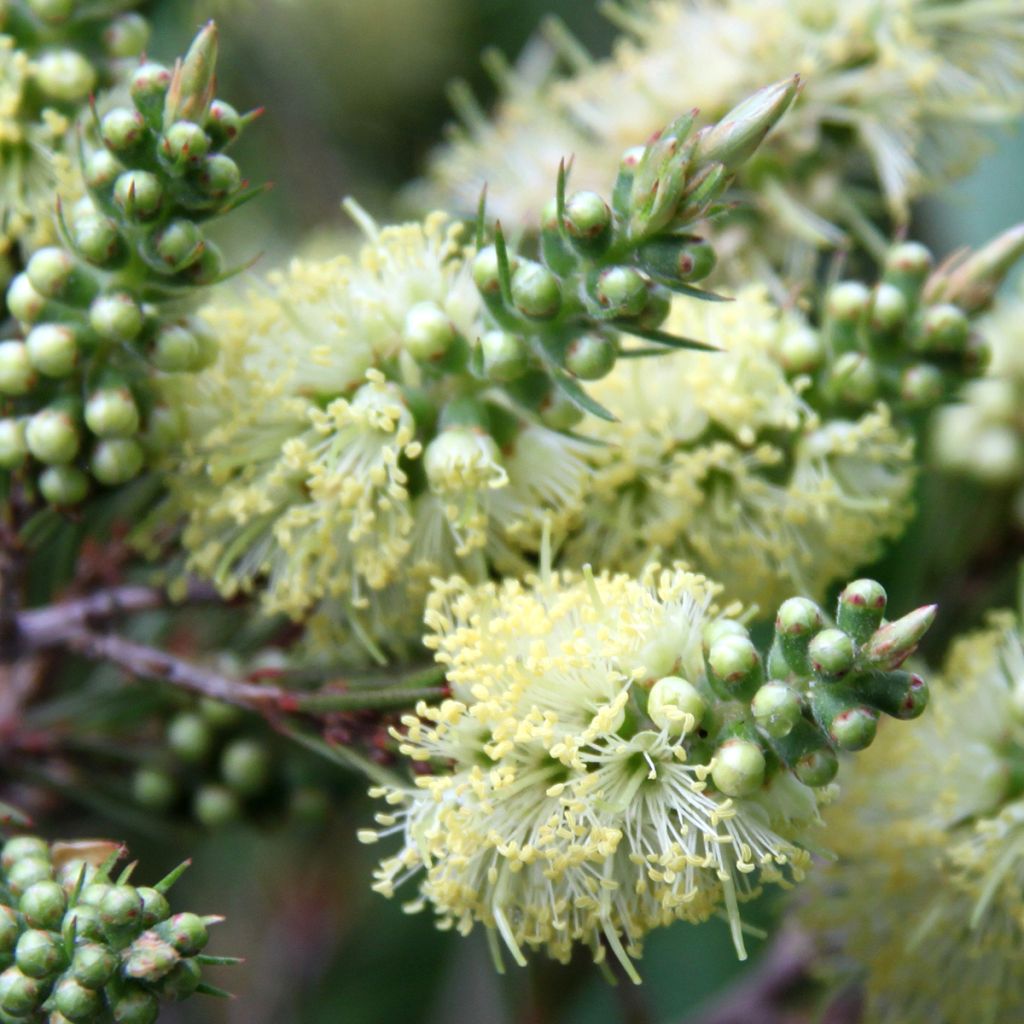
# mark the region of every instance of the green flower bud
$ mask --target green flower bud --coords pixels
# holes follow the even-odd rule
[[[104,46],[108,54],[115,59],[125,59],[137,57],[143,53],[148,43],[150,34],[148,22],[138,13],[126,13],[117,18],[104,30],[103,37]]]
[[[254,740],[240,739],[229,744],[222,753],[220,764],[220,772],[223,779],[232,790],[242,796],[253,796],[265,788],[270,776],[271,765],[269,755],[264,745]]]
[[[143,927],[150,928],[154,925],[169,918],[171,913],[169,903],[165,896],[156,889],[149,887],[138,887],[137,891],[143,902],[143,910],[142,919]]]
[[[717,258],[714,248],[704,239],[691,236],[664,236],[647,241],[638,249],[636,257],[639,263],[652,277],[670,286],[683,282],[697,282],[709,276],[716,264]]]
[[[145,63],[136,70],[131,79],[129,88],[133,103],[138,111],[151,125],[158,126],[162,121],[164,100],[171,83],[172,74],[169,68],[157,63]]]
[[[32,286],[26,274],[22,273],[15,276],[8,287],[6,295],[7,307],[12,316],[24,323],[34,323],[42,314],[47,301]]]
[[[153,931],[147,931],[138,937],[127,950],[123,962],[123,971],[126,976],[150,983],[154,983],[164,977],[180,960],[180,956],[172,945],[161,938]]]
[[[164,188],[158,176],[152,172],[141,170],[127,170],[115,180],[113,196],[115,203],[121,208],[129,219],[135,221],[145,221],[151,219],[159,212],[164,196]]]
[[[554,430],[563,431],[570,430],[582,421],[584,414],[569,397],[557,388],[552,388],[544,398],[539,407],[540,416],[545,425]]]
[[[97,214],[84,217],[76,221],[72,230],[74,245],[83,258],[94,266],[102,268],[111,268],[121,263],[126,255],[126,250],[118,228],[109,218]]]
[[[27,976],[16,967],[11,966],[0,975],[0,1010],[14,1018],[28,1017],[40,1006],[46,997],[47,988],[34,978]]]
[[[839,356],[832,367],[828,382],[829,390],[838,401],[854,405],[868,405],[877,397],[879,387],[879,375],[873,360],[867,355],[857,352],[846,352]]]
[[[139,985],[130,983],[125,985],[111,1007],[115,1024],[155,1024],[159,1013],[159,1002],[157,997]]]
[[[15,964],[21,972],[31,978],[44,979],[57,973],[67,963],[62,941],[59,935],[48,931],[37,929],[28,929],[21,934],[15,949]]]
[[[208,154],[210,149],[210,141],[205,131],[198,125],[189,121],[178,121],[169,127],[162,137],[160,144],[160,153],[170,166],[179,169],[198,166]]]
[[[215,283],[222,277],[224,266],[223,257],[220,250],[213,242],[206,240],[197,260],[180,272],[181,279],[194,286],[203,286]]]
[[[487,379],[501,383],[514,380],[522,376],[529,367],[529,354],[526,344],[520,336],[506,331],[494,330],[484,333],[479,340],[483,373]]]
[[[566,202],[564,212],[564,226],[570,237],[587,251],[591,251],[608,240],[612,219],[611,210],[600,195],[591,191],[580,191],[571,196]]]
[[[650,281],[648,288],[648,293],[646,302],[643,309],[634,322],[637,326],[647,329],[655,329],[661,326],[670,315],[672,303],[672,293],[667,289]]]
[[[823,364],[825,353],[820,334],[811,328],[802,328],[787,334],[779,343],[779,359],[785,371],[792,374],[813,373]]]
[[[119,175],[125,171],[124,165],[111,153],[104,148],[90,155],[86,162],[84,172],[84,180],[89,188],[100,193],[105,193],[112,188]]]
[[[867,287],[858,281],[842,281],[830,288],[826,296],[826,311],[829,318],[837,323],[855,325],[862,320],[869,306],[871,295]]]
[[[78,357],[78,345],[75,331],[70,327],[60,324],[41,324],[36,326],[28,333],[25,343],[29,360],[33,368],[47,376],[57,378],[67,377],[74,371]]]
[[[13,340],[0,342],[0,394],[15,395],[23,395],[30,391],[36,378],[27,347],[24,342]]]
[[[69,465],[50,466],[40,474],[38,481],[39,490],[42,496],[49,504],[60,507],[68,507],[76,505],[85,499],[89,491],[89,480],[85,473],[76,467]]]
[[[127,343],[133,341],[143,328],[143,314],[138,304],[132,296],[126,292],[115,292],[110,294],[101,296],[93,301],[89,309],[89,321],[91,326],[104,340]]]
[[[871,579],[859,579],[848,584],[840,595],[838,604],[837,621],[840,628],[852,636],[857,643],[864,644],[881,624],[886,609],[887,595],[881,584]]]
[[[0,903],[0,958],[3,958],[4,962],[10,964],[10,959],[8,954],[12,953],[21,931],[17,912],[10,906]]]
[[[179,961],[158,984],[158,990],[163,998],[174,1001],[179,1001],[186,998],[194,993],[201,981],[201,968],[192,959]]]
[[[313,786],[301,786],[291,790],[288,797],[288,814],[295,821],[307,825],[320,825],[326,820],[330,807],[330,797],[321,787]]]
[[[658,728],[666,730],[671,736],[681,736],[691,732],[699,726],[707,710],[707,704],[694,685],[682,678],[675,676],[666,676],[654,683],[648,695],[647,712],[651,720]]]
[[[29,451],[25,435],[25,425],[22,420],[8,417],[0,419],[0,469],[9,470],[15,469],[22,465]]]
[[[102,882],[93,882],[86,885],[81,892],[79,898],[79,904],[94,907],[98,909],[101,905],[103,899],[106,895],[113,887],[110,883]]]
[[[211,200],[219,201],[227,198],[237,192],[241,185],[241,173],[235,161],[223,154],[211,154],[197,167],[194,177],[194,182],[202,194]]]
[[[976,377],[984,373],[991,363],[992,357],[992,348],[987,339],[977,332],[970,332],[968,337],[965,349],[962,356],[962,371],[965,376]]]
[[[184,418],[182,412],[178,409],[165,406],[157,406],[150,411],[142,441],[145,449],[148,453],[157,454],[168,452],[180,442],[184,432]]]
[[[192,265],[201,258],[205,245],[203,231],[193,222],[186,219],[177,219],[171,221],[151,238],[149,245],[153,260],[158,270],[168,273],[177,273]]]
[[[934,263],[933,256],[927,248],[919,243],[911,241],[895,245],[887,252],[884,262],[884,280],[900,289],[909,303],[915,301]]]
[[[76,268],[75,260],[67,251],[58,247],[52,246],[40,249],[31,257],[26,268],[26,273],[32,286],[37,293],[46,298],[63,299],[72,289]]]
[[[648,298],[648,283],[640,272],[631,267],[613,267],[601,272],[595,285],[595,297],[601,306],[620,317],[631,317],[639,315],[647,304]]]
[[[912,341],[912,347],[917,351],[948,354],[962,352],[967,342],[970,328],[969,321],[965,315],[957,306],[949,304],[942,304],[929,307],[924,311],[918,335]]]
[[[842,630],[831,628],[821,631],[812,638],[808,648],[808,656],[814,673],[825,681],[838,681],[848,674],[853,667],[855,656],[854,644],[850,636]]]
[[[51,50],[43,55],[34,63],[34,76],[36,84],[49,100],[60,103],[77,104],[88,98],[96,83],[96,72],[90,63],[82,54],[70,49]]]
[[[26,442],[31,453],[35,458],[44,463],[58,465],[71,462],[77,454],[80,446],[80,436],[75,423],[67,410],[59,406],[50,406],[39,411],[30,418],[26,427]]]
[[[192,763],[201,761],[207,757],[212,747],[213,735],[208,725],[201,716],[193,712],[184,712],[175,716],[170,722],[167,729],[167,742],[170,749],[183,760]]]
[[[241,810],[237,797],[226,787],[218,785],[204,785],[196,792],[193,800],[192,813],[198,822],[208,828],[218,828],[237,820],[240,816]]]
[[[242,118],[233,106],[216,98],[210,105],[204,126],[214,148],[219,149],[225,148],[238,137],[241,132],[243,124]]]
[[[831,721],[828,731],[833,742],[841,749],[849,751],[857,751],[867,748],[874,740],[877,733],[878,714],[867,707],[857,706],[839,712]]]
[[[512,299],[519,312],[532,319],[550,319],[557,315],[561,307],[561,289],[557,278],[548,270],[540,264],[530,261],[523,261],[513,273],[511,285]]]
[[[737,637],[749,640],[749,631],[739,622],[732,619],[723,618],[713,620],[705,625],[702,635],[703,650],[706,656],[710,650],[719,640],[729,637]]]
[[[154,928],[154,932],[167,941],[183,956],[193,956],[201,952],[208,942],[209,935],[207,927],[201,918],[195,914],[186,912],[175,915]]]
[[[1024,253],[1024,224],[1018,224],[1003,232],[959,264],[955,264],[945,273],[933,275],[926,291],[957,305],[966,312],[971,314],[981,311],[990,303],[1001,282]]]
[[[157,332],[151,357],[155,366],[165,372],[192,372],[198,369],[202,362],[202,353],[199,338],[185,326],[171,323],[163,325]]]
[[[126,387],[105,387],[92,393],[85,404],[84,417],[87,426],[97,437],[122,437],[134,435],[139,430],[140,418],[139,409],[130,390]]]
[[[758,689],[751,702],[751,710],[759,728],[772,738],[781,738],[787,736],[802,717],[802,702],[799,694],[784,683],[777,681],[769,681]]]
[[[707,656],[707,663],[711,680],[724,696],[750,699],[763,680],[763,671],[759,655],[752,641],[748,637],[734,636],[723,636],[710,646]]]
[[[158,811],[165,811],[173,804],[177,796],[178,787],[173,777],[164,771],[152,768],[141,768],[135,772],[132,783],[132,792],[136,801],[146,807]]]
[[[750,796],[759,790],[763,784],[766,765],[764,754],[755,742],[743,739],[732,738],[727,740],[715,751],[711,775],[715,787],[726,796],[735,797]]]
[[[894,285],[882,282],[875,289],[872,295],[869,313],[869,323],[872,330],[878,334],[888,335],[900,329],[906,322],[909,312],[908,302],[901,290]]]
[[[103,895],[99,907],[100,918],[106,928],[115,930],[120,929],[136,928],[141,924],[142,914],[142,901],[135,887],[130,885],[111,885]]]
[[[15,863],[24,859],[30,859],[48,861],[50,857],[49,844],[43,839],[33,836],[18,836],[7,840],[4,844],[0,857],[0,865],[4,872],[9,872]]]
[[[589,381],[603,378],[611,371],[615,364],[618,354],[618,346],[614,339],[600,334],[588,333],[577,337],[568,344],[565,354],[565,365],[567,370],[580,379]]]
[[[81,985],[88,989],[98,990],[104,987],[114,975],[119,966],[119,959],[104,945],[94,942],[79,942],[75,949],[70,970],[71,976]],[[76,935],[81,936],[79,931],[76,927]]]
[[[834,751],[825,748],[809,752],[797,760],[792,769],[798,780],[809,787],[818,788],[826,785],[834,779],[838,771],[838,759]]]
[[[110,438],[102,440],[94,449],[90,461],[90,471],[98,482],[107,486],[117,486],[135,478],[141,471],[145,463],[145,454],[140,444],[134,438]]]
[[[900,397],[907,406],[915,410],[932,408],[940,402],[945,394],[946,386],[944,376],[939,368],[927,363],[920,363],[907,367],[902,373],[900,379]]]
[[[474,259],[472,266],[472,276],[478,290],[485,296],[496,296],[500,294],[500,280],[498,256],[495,246],[490,245],[481,249]],[[514,271],[518,263],[510,253],[510,269]]]
[[[927,707],[930,695],[927,684],[919,675],[905,671],[884,671],[865,674],[856,684],[857,699],[884,713],[901,720],[911,720],[920,716]]]
[[[100,994],[82,985],[76,979],[64,977],[57,985],[51,998],[55,1008],[74,1024],[89,1024],[104,1007],[104,1000]]]
[[[27,6],[32,13],[42,21],[50,25],[59,25],[68,20],[75,11],[76,0],[27,0]]]
[[[53,931],[58,930],[66,909],[66,897],[63,889],[57,881],[40,881],[30,886],[21,896],[18,906],[27,923],[31,928],[49,930]]]
[[[897,620],[880,627],[863,647],[862,653],[866,662],[875,667],[886,669],[897,668],[916,648],[918,643],[933,623],[937,609],[936,604],[919,608]]]
[[[403,342],[407,350],[416,359],[423,362],[430,362],[439,359],[447,353],[456,340],[457,334],[454,325],[441,308],[432,302],[420,302],[409,308],[405,318],[402,333]]]
[[[702,130],[698,135],[692,158],[694,165],[720,163],[729,171],[736,170],[754,153],[768,133],[790,106],[800,87],[800,76],[793,76],[760,89],[731,110],[716,124]]]
[[[146,125],[144,118],[138,111],[125,107],[111,109],[100,121],[100,134],[103,141],[110,151],[116,154],[129,153],[140,145],[145,135]]]

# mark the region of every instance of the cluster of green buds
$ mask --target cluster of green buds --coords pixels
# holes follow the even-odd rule
[[[922,607],[893,622],[885,622],[886,593],[879,583],[863,578],[849,584],[839,597],[836,625],[830,625],[819,605],[799,596],[785,601],[777,612],[774,640],[766,657],[761,654],[744,626],[732,619],[717,619],[705,628],[704,655],[707,680],[698,686],[674,675],[656,680],[647,695],[647,714],[655,724],[687,735],[690,761],[713,762],[711,779],[717,789],[729,797],[754,795],[775,772],[787,770],[807,786],[820,787],[832,782],[838,770],[838,751],[861,751],[873,742],[882,713],[904,721],[918,717],[928,704],[928,687],[921,677],[898,667],[910,656],[935,617],[935,606]]]
[[[473,347],[469,366],[480,378],[503,385],[519,403],[535,411],[554,429],[570,429],[588,412],[610,420],[611,416],[579,383],[604,378],[621,355],[659,354],[673,348],[708,348],[697,341],[675,337],[659,329],[670,311],[671,292],[711,301],[719,297],[696,286],[715,268],[714,248],[697,233],[698,227],[728,209],[721,198],[733,175],[752,154],[792,102],[800,85],[796,76],[759,90],[716,124],[695,131],[697,110],[676,119],[647,145],[629,150],[624,156],[610,202],[592,190],[566,195],[567,169],[560,168],[556,197],[544,213],[538,260],[510,253],[498,224],[493,244],[480,248],[473,266],[473,278],[486,303],[489,326]],[[623,333],[655,342],[655,347],[620,353],[618,336]],[[483,200],[478,227],[478,245],[483,243]]]
[[[196,992],[224,995],[201,979],[202,966],[238,962],[231,958],[204,955],[209,926],[222,919],[187,913],[172,914],[166,894],[187,866],[187,862],[150,888],[131,884],[134,862],[116,877],[111,873],[125,849],[116,843],[92,841],[49,844],[39,837],[23,835],[7,840],[0,855],[0,1019],[3,1024],[151,1024],[157,1019],[162,1001],[180,1001]]]
[[[857,280],[840,281],[826,291],[820,332],[808,330],[788,339],[780,356],[788,373],[814,375],[815,387],[810,400],[824,408],[863,409],[881,399],[910,411],[930,409],[950,397],[966,379],[980,375],[988,361],[988,345],[971,321],[986,308],[999,284],[1024,252],[1024,225],[1008,230],[973,254],[935,268],[932,253],[918,242],[897,243],[886,253],[882,278],[872,289]]]
[[[177,710],[165,723],[163,749],[135,772],[132,781],[133,796],[141,806],[163,815],[184,814],[205,828],[215,829],[242,820],[317,822],[326,816],[330,795],[319,779],[307,773],[300,751],[276,748],[262,723],[236,706],[204,697],[187,708]]]
[[[237,164],[224,152],[251,119],[214,97],[216,29],[211,23],[200,32],[186,56],[172,68],[144,62],[131,77],[132,107],[113,108],[96,123],[102,146],[82,160],[87,196],[63,223],[65,245],[39,249],[9,287],[6,303],[25,335],[0,342],[0,470],[21,471],[26,480],[34,479],[43,500],[58,506],[74,505],[86,498],[92,482],[111,487],[133,479],[175,436],[175,421],[155,399],[154,374],[198,371],[215,359],[215,343],[181,309],[198,289],[221,280],[226,274],[220,250],[205,235],[203,225],[256,194],[245,186]]]

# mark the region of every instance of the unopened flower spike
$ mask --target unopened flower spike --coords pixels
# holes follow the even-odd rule
[[[0,956],[7,968],[0,975],[0,1014],[4,1019],[35,1024],[69,1021],[78,1024],[104,1024],[112,1020],[130,1024],[153,1024],[164,1001],[179,1001],[197,992],[220,993],[201,978],[204,965],[238,963],[237,958],[205,955],[209,927],[223,918],[172,912],[165,894],[173,881],[170,876],[155,887],[131,885],[132,863],[114,881],[112,869],[127,851],[120,844],[95,840],[51,843],[33,835],[19,835],[7,840],[0,852]]]
[[[204,223],[233,209],[249,195],[237,164],[222,151],[240,132],[243,121],[230,105],[211,97],[216,34],[212,24],[204,28],[176,74],[149,60],[136,67],[129,84],[130,106],[114,106],[97,119],[98,145],[82,147],[81,180],[87,195],[68,210],[59,206],[62,243],[38,249],[7,289],[7,307],[20,326],[22,335],[0,342],[0,392],[7,400],[0,424],[0,470],[10,472],[43,502],[62,507],[78,505],[97,486],[120,486],[136,477],[177,440],[177,425],[160,398],[157,380],[163,375],[195,372],[216,359],[216,341],[187,311],[201,290],[229,274],[219,249],[205,236]],[[177,116],[185,106],[192,120]]]
[[[714,603],[720,588],[702,576],[654,565],[637,578],[588,571],[474,585],[457,578],[436,584],[427,606],[428,644],[446,670],[452,697],[433,707],[421,702],[393,733],[401,751],[418,769],[409,786],[374,790],[388,805],[359,837],[367,843],[398,835],[402,846],[377,869],[374,889],[388,897],[417,877],[418,896],[408,909],[433,909],[441,928],[485,926],[499,964],[501,944],[520,965],[532,949],[566,962],[577,944],[590,947],[597,963],[612,953],[632,980],[646,932],[677,919],[698,923],[723,910],[740,958],[746,958],[739,905],[768,882],[787,886],[802,879],[816,833],[818,793],[837,774],[837,752],[869,746],[880,713],[911,719],[924,709],[927,691],[920,678],[878,671],[865,653],[883,625],[885,593],[875,581],[856,581],[844,591],[839,615],[850,631],[829,627],[820,608],[794,597],[780,608],[777,631],[809,655],[805,661],[777,645],[763,655],[740,620],[724,617]],[[900,634],[909,651],[921,625]]]
[[[935,686],[930,711],[914,729],[885,729],[825,814],[828,835],[837,859],[820,867],[796,907],[800,919],[821,941],[825,976],[845,985],[853,971],[864,995],[866,1018],[884,1024],[930,1024],[934,1021],[1016,1021],[1024,1011],[1024,969],[1019,953],[1024,935],[1024,811],[1020,767],[1024,753],[1024,644],[1017,614],[995,613],[986,628],[956,640]]]

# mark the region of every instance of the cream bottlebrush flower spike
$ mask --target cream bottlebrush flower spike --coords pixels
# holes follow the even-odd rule
[[[492,121],[461,96],[466,125],[433,160],[427,200],[471,210],[482,183],[489,182],[499,217],[508,225],[536,227],[535,213],[561,155],[574,152],[577,185],[598,188],[613,175],[619,154],[637,137],[656,130],[674,111],[693,104],[715,119],[758,84],[798,71],[808,79],[804,97],[763,155],[740,178],[776,230],[817,246],[841,243],[845,229],[873,238],[870,222],[880,212],[875,190],[861,187],[865,170],[874,173],[891,217],[905,222],[909,203],[927,188],[964,171],[984,146],[979,124],[1016,117],[1024,102],[1024,29],[1016,2],[909,0],[725,0],[663,0],[643,5],[615,5],[609,9],[626,34],[609,60],[590,61],[559,31],[553,37],[574,70],[562,78],[505,71],[499,76],[505,92]],[[778,240],[761,232],[759,241],[778,256]]]
[[[1024,965],[1020,953],[1024,939],[1024,807],[1021,766],[1024,762],[1024,648],[1019,621],[1009,613],[994,615],[990,627],[956,641],[935,691],[932,710],[915,730],[884,730],[838,801],[826,813],[828,835],[839,860],[818,870],[799,912],[805,922],[825,939],[821,947],[837,951],[826,964],[831,976],[844,978],[852,971],[863,983],[867,997],[866,1018],[879,1024],[930,1024],[935,1021],[1014,1021],[1024,1015]]]
[[[128,63],[145,49],[150,27],[139,14],[124,12],[139,3],[95,3],[78,0],[6,0],[0,7],[0,162],[4,170],[0,204],[0,233],[6,265],[2,273],[4,284],[17,264],[38,248],[57,240],[56,197],[77,198],[83,190],[73,171],[77,151],[74,127],[91,97],[124,79]]]
[[[376,791],[390,806],[360,838],[369,843],[399,833],[403,847],[380,864],[374,888],[388,896],[419,874],[419,895],[409,909],[433,908],[442,926],[468,933],[477,922],[485,925],[500,966],[499,937],[520,965],[529,947],[566,961],[575,944],[588,945],[599,963],[609,948],[635,982],[639,980],[630,958],[639,955],[645,933],[675,920],[704,921],[724,905],[739,956],[745,956],[738,902],[756,894],[764,882],[787,884],[802,877],[817,819],[816,788],[832,782],[838,767],[836,749],[858,750],[872,743],[880,712],[911,719],[924,710],[928,692],[921,678],[898,670],[935,615],[929,607],[884,625],[885,591],[868,579],[851,584],[840,598],[837,628],[827,627],[821,609],[802,597],[780,607],[773,647],[763,660],[739,620],[724,617],[712,603],[719,588],[700,575],[652,566],[639,577],[565,573],[474,587],[457,578],[438,585],[427,607],[428,643],[447,672],[452,697],[433,707],[421,703],[394,735],[418,770],[410,786]]]

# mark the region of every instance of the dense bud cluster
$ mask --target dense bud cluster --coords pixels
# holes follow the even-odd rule
[[[201,981],[203,964],[234,962],[229,958],[204,956],[209,926],[221,919],[186,913],[172,914],[167,893],[187,863],[150,888],[129,883],[134,863],[115,877],[111,870],[125,851],[116,843],[90,841],[50,844],[41,838],[25,835],[6,840],[0,856],[0,1019],[6,1024],[151,1024],[157,1019],[161,1002],[182,1000],[195,992],[220,993]]]
[[[83,159],[87,194],[63,220],[64,244],[38,249],[8,288],[6,304],[24,333],[0,344],[0,470],[25,470],[44,500],[59,507],[79,503],[95,484],[111,487],[131,480],[164,449],[175,431],[156,395],[152,380],[157,373],[197,372],[215,358],[215,342],[194,320],[182,316],[183,301],[226,274],[218,248],[205,238],[203,225],[246,199],[237,165],[223,152],[248,120],[212,95],[217,33],[211,24],[200,33],[186,57],[173,69],[144,62],[131,79],[132,108],[112,108],[97,123],[102,147]]]

